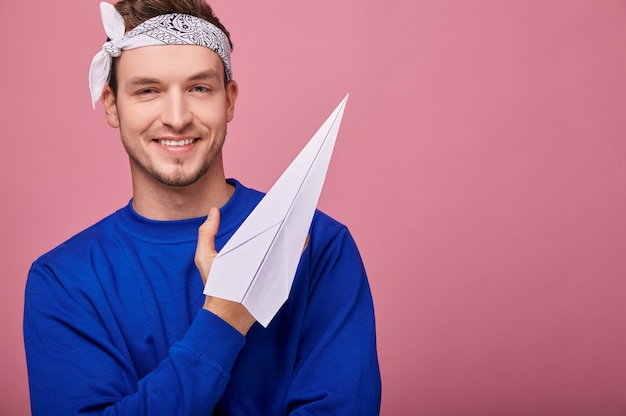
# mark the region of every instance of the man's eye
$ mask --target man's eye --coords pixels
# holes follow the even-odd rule
[[[145,89],[143,89],[138,92],[141,95],[151,94],[156,92],[156,90],[149,88]]]
[[[194,86],[192,89],[193,92],[202,92],[200,93],[206,92],[210,92],[210,89],[204,86],[198,85],[200,86]]]

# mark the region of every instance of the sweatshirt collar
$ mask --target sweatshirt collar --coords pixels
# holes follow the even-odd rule
[[[179,220],[153,220],[142,216],[133,209],[131,199],[127,205],[116,213],[126,231],[130,232],[145,240],[157,243],[183,243],[197,240],[198,227],[206,220],[206,216]],[[224,206],[220,208],[220,225],[216,240],[216,246],[221,247],[240,225],[262,198],[262,193],[247,188],[234,178],[226,181],[235,187],[234,193]]]

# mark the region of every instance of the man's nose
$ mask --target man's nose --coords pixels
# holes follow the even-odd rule
[[[181,130],[192,122],[192,114],[183,92],[169,92],[165,98],[164,103],[164,108],[162,109],[161,120],[163,124],[168,126],[175,130]]]

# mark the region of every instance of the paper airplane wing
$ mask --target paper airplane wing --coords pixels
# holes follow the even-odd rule
[[[348,96],[342,101],[229,240],[214,259],[204,290],[204,294],[242,303],[260,324],[266,327],[288,297],[311,222],[320,196]]]

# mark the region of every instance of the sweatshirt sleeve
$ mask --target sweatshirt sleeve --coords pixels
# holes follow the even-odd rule
[[[96,302],[81,290],[62,284],[51,269],[36,262],[30,271],[26,287],[24,319],[24,334],[30,387],[32,415],[209,415],[221,396],[229,379],[232,366],[246,340],[240,333],[216,316],[205,310],[199,311],[184,337],[172,345],[166,358],[161,361],[153,371],[140,379],[129,357],[119,345],[114,344],[104,322],[106,318]]]
[[[329,244],[316,248],[315,233],[311,237],[313,249],[309,298],[300,338],[299,357],[285,402],[285,413],[291,415],[378,415],[380,410],[381,382],[376,347],[374,314],[372,298],[364,267],[357,248],[348,230],[344,226]]]

